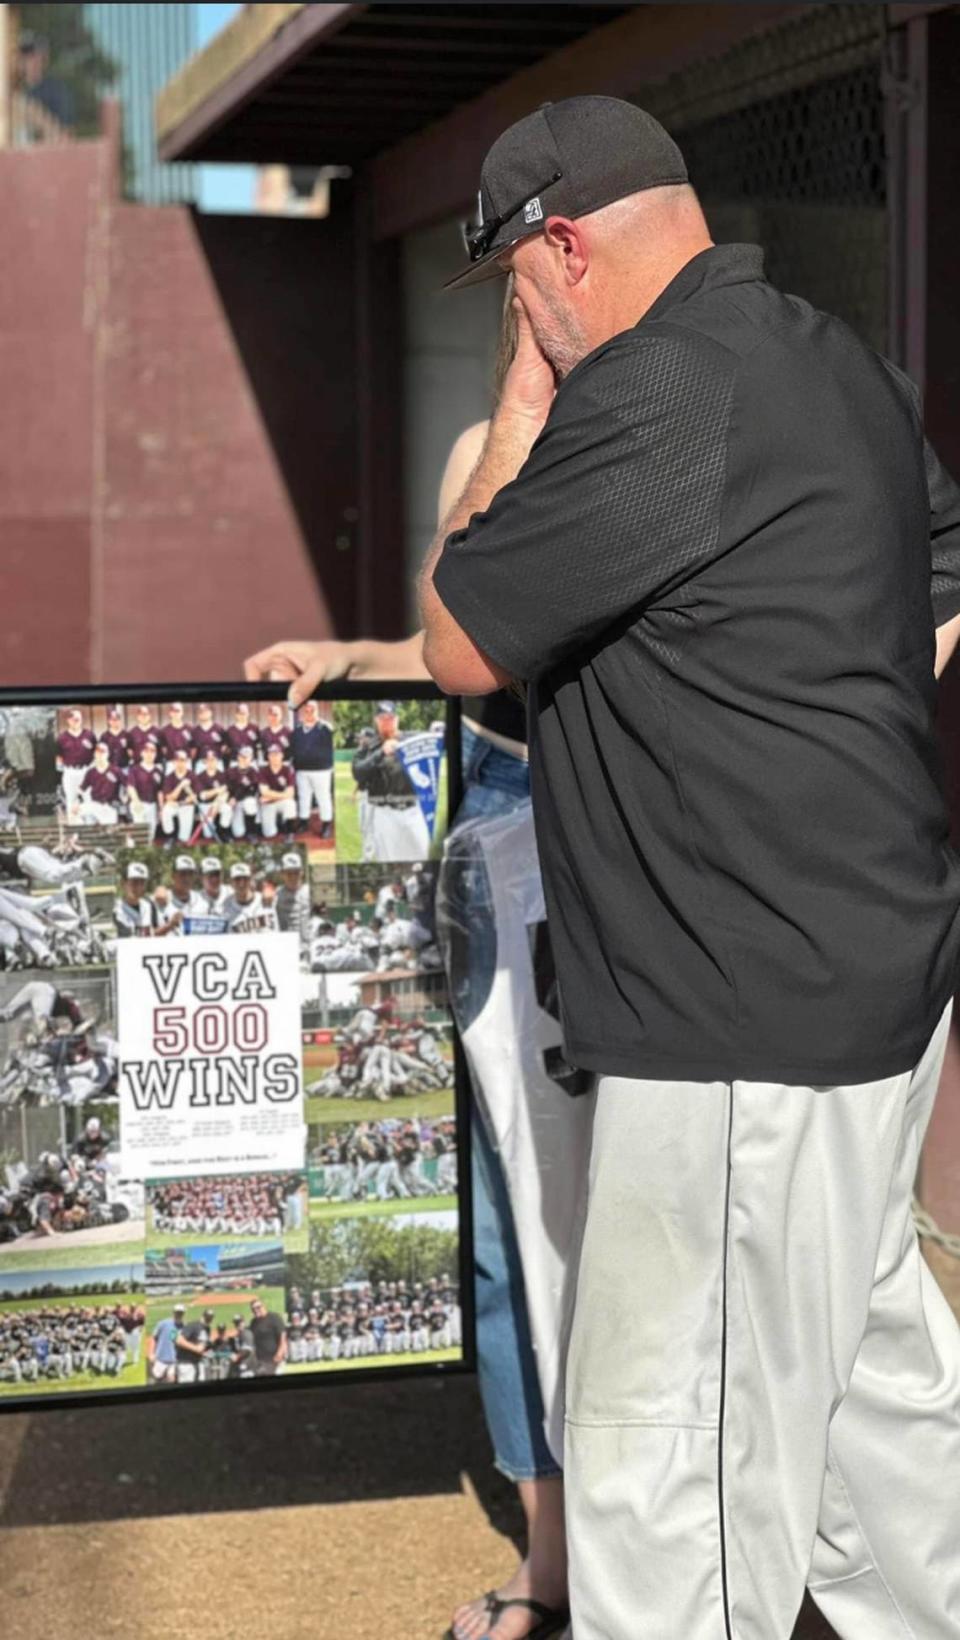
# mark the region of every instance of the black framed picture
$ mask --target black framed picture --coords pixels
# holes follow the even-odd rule
[[[459,706],[425,683],[328,686],[294,712],[281,685],[200,685],[0,691],[0,1410],[92,1400],[265,1389],[360,1376],[469,1370],[474,1366],[466,1094],[437,935],[435,898],[445,833],[460,792]]]

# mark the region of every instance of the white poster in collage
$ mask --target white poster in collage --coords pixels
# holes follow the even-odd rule
[[[118,941],[117,950],[121,1170],[126,1177],[145,1179],[302,1168],[305,1136],[303,1090],[300,986],[297,936],[289,933],[213,936]]]

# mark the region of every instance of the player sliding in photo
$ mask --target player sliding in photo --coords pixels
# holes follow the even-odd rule
[[[58,888],[78,885],[85,879],[113,866],[112,857],[103,849],[83,849],[73,836],[49,848],[40,844],[29,844],[8,848],[0,848],[0,884],[5,879],[26,879],[28,884],[51,888]]]

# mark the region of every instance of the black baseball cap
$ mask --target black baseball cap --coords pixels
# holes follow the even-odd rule
[[[471,266],[446,283],[445,289],[457,288],[495,276],[501,271],[496,260],[505,249],[540,230],[549,215],[579,218],[636,192],[688,181],[686,166],[678,147],[657,120],[634,104],[604,96],[580,96],[545,105],[508,128],[491,147],[482,165],[477,219],[465,232]]]

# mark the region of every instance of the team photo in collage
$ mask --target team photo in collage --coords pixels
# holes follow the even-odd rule
[[[295,712],[278,700],[0,703],[0,1397],[133,1389],[461,1358],[456,1099],[452,1026],[435,920],[435,896],[449,802],[442,700],[312,700]]]

